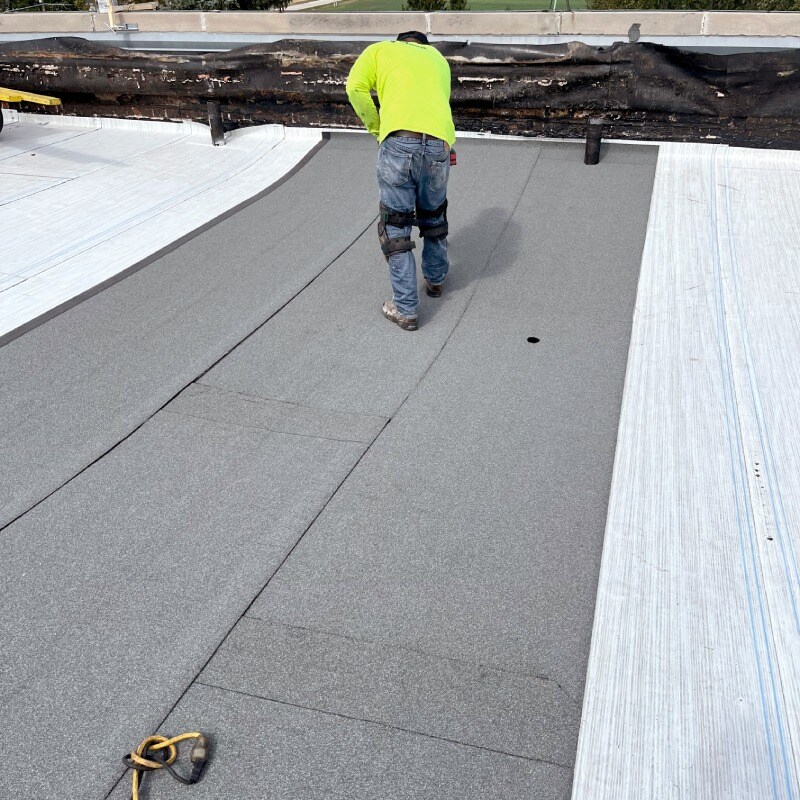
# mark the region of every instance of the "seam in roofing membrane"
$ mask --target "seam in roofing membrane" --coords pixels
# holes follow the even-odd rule
[[[186,684],[157,727],[160,730],[186,694],[197,681],[203,672],[237,626],[280,570],[321,515],[365,457],[391,420],[387,419],[370,443],[362,443],[364,448],[362,453],[343,477],[303,531],[286,549],[283,557],[275,569],[271,571],[265,582],[258,589],[251,600],[225,634],[205,661]],[[312,283],[351,246],[360,236],[334,259],[297,294],[299,294]],[[108,799],[125,776],[125,770],[113,782],[104,799]],[[294,295],[282,308],[298,296]],[[233,352],[241,342],[228,352]],[[370,223],[369,228],[374,224],[375,218]],[[280,308],[270,318],[280,312]],[[241,341],[248,339],[251,334]],[[225,355],[217,363],[229,354]]]
[[[247,340],[257,332],[312,284],[371,228],[378,217],[371,219],[369,224],[359,235],[295,293],[276,309],[262,322],[255,327],[200,373],[184,383],[180,388],[161,405],[117,441],[56,487],[5,524],[0,529],[1,533],[32,511],[74,480],[87,471],[126,441],[173,401],[190,385],[203,377]]]
[[[182,124],[77,118],[77,131],[70,140],[106,130],[132,136],[131,147],[141,149],[142,135],[164,133],[142,152],[105,160],[80,153],[72,160],[64,139],[44,142],[40,152],[54,163],[41,174],[27,179],[50,185],[38,185],[17,199],[12,196],[5,206],[6,224],[17,238],[7,242],[7,273],[22,279],[0,290],[0,347],[141,268],[276,188],[309,160],[326,135],[316,130],[289,131],[278,125],[234,132],[225,148],[212,148],[207,127],[196,123]],[[0,163],[0,174],[7,173],[25,186],[26,175],[18,158],[31,150],[16,152]],[[185,183],[179,175],[170,176],[172,159],[179,161],[182,153],[186,156],[185,170],[194,163],[200,179]],[[34,212],[45,222],[37,238],[31,240],[25,230],[26,222]],[[52,126],[75,131],[75,117]],[[142,187],[129,187],[131,173],[142,178]],[[149,163],[156,151],[162,151],[160,166]],[[86,169],[76,169],[73,162],[86,159]],[[36,115],[19,115],[23,124]],[[46,174],[60,168],[64,174],[57,176]]]

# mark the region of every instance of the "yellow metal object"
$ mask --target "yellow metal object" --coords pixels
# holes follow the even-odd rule
[[[0,86],[0,102],[25,102],[34,103],[42,105],[53,106],[61,105],[61,100],[55,97],[41,95],[19,90],[8,89]]]
[[[114,33],[116,26],[114,15],[114,8],[111,0],[107,0],[107,8],[109,23],[108,21],[108,26]]]

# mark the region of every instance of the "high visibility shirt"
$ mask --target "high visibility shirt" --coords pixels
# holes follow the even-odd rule
[[[389,133],[398,130],[408,130],[427,134],[444,140],[451,145],[455,142],[455,131],[449,103],[450,93],[450,68],[446,60],[434,47],[407,41],[382,41],[368,46],[354,63],[347,80],[346,90],[352,106],[367,128],[381,143]],[[380,106],[379,115],[370,93],[376,89]]]

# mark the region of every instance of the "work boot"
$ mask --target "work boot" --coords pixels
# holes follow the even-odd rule
[[[440,297],[442,295],[443,287],[443,283],[435,284],[431,283],[427,278],[425,278],[426,288],[426,292],[428,296],[436,298]]]
[[[393,301],[384,301],[382,308],[382,313],[387,319],[396,324],[403,329],[409,331],[413,331],[417,330],[417,317],[406,317],[400,314]]]

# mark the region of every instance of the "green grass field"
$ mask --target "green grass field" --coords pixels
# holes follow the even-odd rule
[[[405,0],[340,0],[335,7],[333,4],[316,7],[308,10],[316,12],[394,12],[401,11]],[[539,11],[549,9],[550,4],[549,0],[469,0],[469,11]],[[573,10],[586,10],[586,0],[570,0],[570,5]],[[557,10],[561,11],[566,10],[565,0],[558,0]]]

